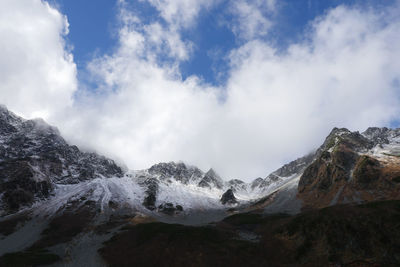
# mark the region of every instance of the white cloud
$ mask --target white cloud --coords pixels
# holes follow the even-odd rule
[[[175,28],[188,28],[192,26],[202,9],[206,8],[210,8],[214,5],[222,1],[220,0],[140,0],[142,1],[146,1],[156,8],[159,12],[161,17],[167,22]]]
[[[194,154],[199,155],[198,147],[190,147],[185,145],[198,138],[198,133],[203,131],[202,127],[211,121],[219,108],[218,97],[219,92],[215,89],[202,83],[197,77],[191,77],[184,81],[181,80],[177,64],[182,58],[177,51],[185,51],[184,47],[165,45],[165,41],[175,37],[162,30],[158,24],[143,25],[136,20],[124,20],[125,24],[120,31],[120,45],[118,51],[112,55],[98,58],[89,65],[89,69],[102,85],[96,92],[86,92],[85,97],[80,98],[80,102],[66,114],[68,124],[63,124],[63,131],[73,140],[90,147],[94,147],[111,155],[121,158],[132,168],[144,168],[155,162],[186,159],[186,154]],[[176,60],[161,63],[157,58],[158,54],[169,55]],[[182,43],[178,37],[173,42],[177,44]],[[167,46],[168,53],[164,50]]]
[[[292,45],[285,54],[280,54],[272,47],[261,41],[250,41],[231,53],[231,69],[226,88],[214,88],[206,85],[195,77],[182,81],[175,63],[165,65],[141,55],[157,51],[147,39],[147,33],[140,33],[129,27],[122,28],[120,49],[113,55],[101,58],[91,64],[98,77],[104,78],[105,88],[114,88],[114,91],[91,103],[85,102],[79,114],[87,113],[86,117],[78,119],[69,127],[76,136],[85,136],[82,140],[110,154],[116,154],[132,168],[145,168],[158,161],[184,160],[204,168],[214,166],[225,178],[252,178],[265,175],[284,162],[306,153],[320,144],[333,126],[343,126],[358,130],[373,125],[387,125],[399,112],[398,89],[393,86],[394,79],[399,78],[400,46],[400,29],[398,19],[387,24],[385,14],[342,7],[338,7],[314,22],[313,30],[309,34],[309,40],[303,43]],[[227,95],[225,101],[221,102],[223,92]]]
[[[206,84],[195,76],[182,80],[178,67],[181,61],[190,57],[191,45],[181,39],[179,25],[190,25],[199,13],[201,5],[187,18],[178,11],[180,1],[152,1],[168,23],[164,25],[156,22],[147,25],[128,10],[121,10],[123,25],[119,33],[119,47],[113,54],[102,56],[92,61],[88,68],[101,86],[95,91],[81,91],[75,105],[57,115],[58,125],[68,138],[79,144],[122,159],[130,167],[135,169],[146,168],[159,161],[182,160],[205,169],[212,166],[226,178],[252,179],[258,176],[265,176],[283,163],[304,154],[320,144],[333,126],[346,127],[355,130],[362,130],[369,126],[384,126],[399,115],[400,45],[400,24],[398,7],[378,11],[362,10],[340,6],[315,21],[306,41],[291,46],[283,53],[278,53],[275,48],[260,40],[250,40],[230,54],[231,65],[226,86],[216,88]],[[52,37],[57,48],[52,56],[69,66],[74,64],[64,58],[65,50],[60,33],[64,27],[56,27],[49,36],[32,36],[39,44]],[[37,76],[46,83],[25,92],[50,94],[52,87],[47,82],[48,76],[35,71],[48,65],[38,60],[34,68],[24,68],[25,84],[29,85],[27,78]],[[33,106],[41,99],[30,96],[23,102],[8,100],[13,109],[23,109],[24,105]],[[18,77],[14,69],[22,67],[8,64],[1,53],[0,67]],[[75,87],[75,77],[56,75],[50,77],[62,77],[74,86],[62,97],[68,101]],[[2,32],[17,32],[14,24],[2,28]],[[23,54],[33,52],[28,45],[21,50]],[[47,55],[38,52],[37,56],[47,59]],[[30,35],[29,31],[20,35],[24,38]],[[50,10],[46,4],[35,3]],[[175,21],[176,14],[180,14],[179,22]],[[170,60],[159,59],[166,55]],[[56,94],[53,99],[62,99]]]
[[[153,61],[168,59],[174,61],[182,61],[188,59],[192,50],[192,43],[187,40],[182,40],[180,35],[181,23],[185,22],[189,24],[189,18],[185,19],[185,15],[181,9],[183,5],[177,5],[177,7],[172,9],[164,6],[173,5],[174,1],[150,1],[155,8],[170,12],[172,17],[176,18],[176,20],[169,19],[165,17],[167,23],[163,23],[156,21],[146,25],[135,13],[136,11],[130,9],[126,1],[122,0],[119,3],[120,12],[119,16],[122,26],[119,32],[120,49],[125,51],[129,50],[137,57]],[[190,13],[190,21],[194,20],[195,15],[194,12],[199,11],[198,8],[194,10],[190,9],[184,11]],[[201,5],[201,0],[196,4]],[[189,25],[184,26],[189,28]]]
[[[231,21],[227,23],[232,30],[235,35],[242,39],[247,40],[266,36],[273,24],[271,18],[276,11],[277,8],[275,0],[239,0],[230,2],[230,12],[234,16],[233,23]]]
[[[231,141],[231,145],[221,143],[225,147],[229,147],[231,155],[241,155],[234,158],[233,164],[224,169],[233,173],[244,173],[243,171],[254,170],[254,174],[260,175],[262,166],[271,166],[303,154],[308,149],[319,146],[331,128],[335,126],[346,127],[355,130],[362,130],[369,126],[388,125],[391,119],[398,118],[399,111],[400,89],[392,82],[400,78],[400,22],[398,18],[391,22],[386,21],[386,13],[377,13],[346,8],[342,6],[335,9],[317,20],[307,42],[291,46],[285,54],[279,54],[275,49],[260,41],[252,41],[232,53],[232,70],[227,91],[226,113],[229,119],[225,121],[225,129],[237,129],[236,140],[246,140],[245,142]],[[235,167],[245,161],[248,168]],[[222,142],[230,142],[221,138]]]
[[[6,104],[12,110],[27,117],[42,117],[49,118],[49,115],[59,111],[63,108],[72,104],[72,96],[76,88],[76,68],[71,55],[65,48],[63,36],[68,33],[68,23],[66,17],[61,14],[47,3],[39,0],[2,0],[0,5],[0,103]]]

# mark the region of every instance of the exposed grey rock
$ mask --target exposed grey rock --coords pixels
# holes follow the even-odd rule
[[[288,177],[294,174],[296,174],[300,173],[312,162],[315,157],[315,153],[311,153],[303,157],[301,157],[289,163],[284,165],[273,173],[273,175],[282,177]],[[277,178],[274,180],[273,176],[269,179],[271,179],[275,182]]]
[[[175,205],[171,203],[164,203],[160,205],[159,204],[158,211],[168,215],[173,215],[178,213],[183,212],[183,207],[180,205],[173,206]]]
[[[146,188],[145,192],[145,196],[142,204],[148,209],[151,210],[155,210],[156,208],[155,203],[156,203],[158,188],[159,188],[158,184],[158,180],[155,178],[149,178],[145,180],[140,184]]]
[[[392,130],[389,129],[385,127],[381,128],[375,127],[369,127],[366,131],[361,134],[363,135],[372,141],[375,145],[378,144],[388,144],[389,142],[389,137],[392,131]]]
[[[35,179],[35,171],[27,161],[8,161],[0,163],[0,192],[3,192],[2,200],[3,202],[3,208],[10,211],[17,211],[22,206],[30,205],[34,200],[34,198],[44,198],[48,196],[52,188],[52,185],[49,179],[45,177],[41,180]]]
[[[399,155],[398,150],[400,146],[400,129],[394,129],[371,127],[361,134],[358,132],[352,132],[346,129],[342,129],[334,128],[326,139],[324,143],[317,151],[317,158],[305,170],[300,178],[298,185],[298,197],[302,199],[305,208],[321,208],[340,203],[344,203],[359,202],[360,200],[369,201],[372,199],[379,199],[394,198],[398,191],[397,184],[392,178],[398,175],[398,164],[396,159]],[[381,161],[381,156],[386,156],[393,157],[390,161]]]
[[[342,143],[348,147],[354,150],[359,152],[364,151],[370,149],[374,146],[374,142],[370,140],[366,137],[358,132],[359,131],[352,132],[345,128],[333,128],[330,134],[328,135],[323,144],[317,151],[317,156],[318,156],[325,151],[334,149],[337,144]]]
[[[8,212],[13,212],[17,210],[22,206],[29,205],[36,199],[47,198],[53,187],[54,184],[71,184],[99,177],[112,177],[116,176],[120,177],[124,174],[122,170],[114,161],[94,153],[81,152],[76,146],[70,146],[60,135],[58,129],[47,124],[42,119],[25,120],[8,111],[4,106],[0,106],[0,194],[2,197],[2,206],[0,210],[8,210]]]
[[[258,178],[257,178],[251,182],[251,189],[253,189],[257,187],[260,187],[264,180],[264,179],[260,177]]]
[[[243,190],[246,190],[247,186],[247,184],[246,183],[242,181],[237,179],[233,179],[233,180],[228,181],[228,183],[227,183],[230,188],[235,192]]]
[[[161,163],[154,165],[148,170],[149,174],[154,176],[158,176],[161,180],[174,179],[186,185],[190,180],[200,180],[203,175],[202,171],[196,167],[188,166],[182,162],[178,163],[172,162],[167,163]]]
[[[222,196],[220,201],[223,205],[230,204],[234,204],[239,203],[234,195],[234,194],[232,189],[228,189]]]
[[[220,176],[211,168],[204,176],[198,184],[198,186],[203,187],[207,187],[211,188],[215,187],[219,189],[222,189],[224,183]]]

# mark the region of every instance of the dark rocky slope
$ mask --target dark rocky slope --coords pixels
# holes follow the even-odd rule
[[[222,196],[220,202],[221,200],[221,203],[225,205],[226,204],[232,204],[230,205],[234,204],[238,203],[238,202],[235,196],[234,195],[233,191],[232,189],[228,189]]]
[[[319,266],[375,266],[400,266],[400,231],[398,225],[400,217],[400,201],[385,201],[359,205],[340,205],[320,210],[311,211],[294,216],[279,214],[267,216],[255,213],[240,214],[231,216],[214,226],[195,227],[157,223],[134,225],[129,225],[107,242],[99,252],[111,266]]]
[[[306,168],[299,181],[298,196],[303,202],[304,208],[321,208],[342,203],[361,203],[367,201],[400,199],[400,158],[389,151],[399,149],[399,144],[392,144],[392,146],[380,153],[374,152],[373,148],[383,149],[385,145],[390,144],[390,140],[400,136],[400,131],[394,130],[375,128],[370,128],[362,135],[356,132],[351,132],[346,129],[334,129],[319,150],[315,161]]]
[[[61,136],[57,128],[48,125],[42,120],[25,120],[8,111],[4,106],[0,106],[0,213],[11,213],[17,211],[20,207],[32,204],[35,200],[48,197],[52,190],[54,184],[71,184],[98,177],[123,176],[123,171],[114,161],[94,153],[81,152],[76,146],[70,146]]]

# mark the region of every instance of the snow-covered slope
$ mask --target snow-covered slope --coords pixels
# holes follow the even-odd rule
[[[180,162],[159,163],[145,170],[124,170],[113,161],[95,153],[84,152],[75,146],[68,144],[61,136],[57,128],[46,124],[42,119],[28,120],[19,117],[7,110],[4,106],[0,106],[0,215],[12,214],[21,210],[35,209],[35,213],[43,212],[47,214],[58,212],[70,206],[78,206],[79,202],[93,201],[100,212],[122,208],[147,213],[159,213],[171,215],[187,214],[197,210],[224,210],[234,207],[239,207],[247,205],[257,199],[266,195],[292,179],[301,169],[307,158],[298,160],[283,167],[264,179],[259,178],[249,184],[239,180],[224,181],[213,169],[204,172],[196,167]],[[225,205],[221,203],[221,198],[228,190],[232,190],[235,201],[223,201]]]
[[[124,170],[112,160],[93,153],[84,152],[66,142],[55,127],[50,126],[42,120],[25,120],[15,115],[0,105],[0,215],[12,214],[21,210],[32,209],[38,214],[42,212],[48,214],[59,212],[69,207],[78,207],[87,201],[93,202],[99,212],[105,214],[121,210],[142,212],[156,217],[161,214],[177,216],[184,216],[200,211],[225,211],[235,207],[237,211],[252,205],[259,200],[290,188],[290,192],[297,189],[298,181],[303,182],[305,170],[325,153],[332,153],[344,139],[358,153],[367,155],[389,162],[398,160],[400,153],[400,129],[394,130],[383,128],[370,128],[362,134],[344,129],[335,128],[326,139],[323,145],[314,152],[289,163],[263,178],[258,178],[249,183],[236,179],[227,181],[220,177],[215,170],[211,169],[205,172],[196,167],[180,162],[159,163],[144,170]]]
[[[32,120],[25,120],[8,111],[5,107],[0,106],[0,214],[11,213],[42,199],[50,198],[58,185],[64,185],[76,184],[92,179],[108,177],[123,177],[123,171],[114,161],[93,153],[82,152],[75,146],[70,146],[60,135],[59,131],[54,127],[50,126],[40,119]]]
[[[287,164],[279,170],[269,175],[270,181],[275,179],[276,174],[280,179],[271,185],[271,189],[263,198],[251,205],[252,209],[263,209],[265,213],[283,212],[288,213],[299,213],[302,209],[321,208],[338,204],[349,203],[361,203],[367,201],[371,201],[391,199],[400,199],[400,129],[394,129],[371,127],[362,133],[350,131],[344,128],[334,128],[319,148],[314,153]],[[263,179],[256,179],[255,183],[262,183]]]
[[[0,105],[0,256],[7,252],[32,251],[43,254],[47,250],[62,257],[63,261],[59,266],[91,266],[101,266],[101,260],[96,251],[117,232],[122,233],[125,227],[152,221],[196,225],[219,221],[232,213],[253,211],[257,213],[299,213],[304,207],[319,208],[342,203],[387,199],[400,199],[400,129],[370,128],[363,133],[335,128],[315,152],[288,163],[264,178],[258,178],[249,183],[236,179],[228,181],[219,176],[213,168],[206,172],[182,162],[159,163],[144,170],[128,170],[119,166],[112,160],[94,153],[85,152],[65,141],[56,128],[48,125],[42,120],[24,120]]]

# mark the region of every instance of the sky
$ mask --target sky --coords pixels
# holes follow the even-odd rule
[[[224,179],[238,178],[249,181],[257,177],[264,177],[283,164],[310,152],[322,143],[333,127],[346,127],[352,130],[362,131],[371,126],[399,127],[400,116],[400,1],[314,0],[114,0],[0,0],[0,102],[16,113],[27,118],[41,117],[58,127],[67,140],[87,150],[96,151],[112,158],[132,169],[143,169],[162,161],[183,161],[206,170],[212,166]]]

